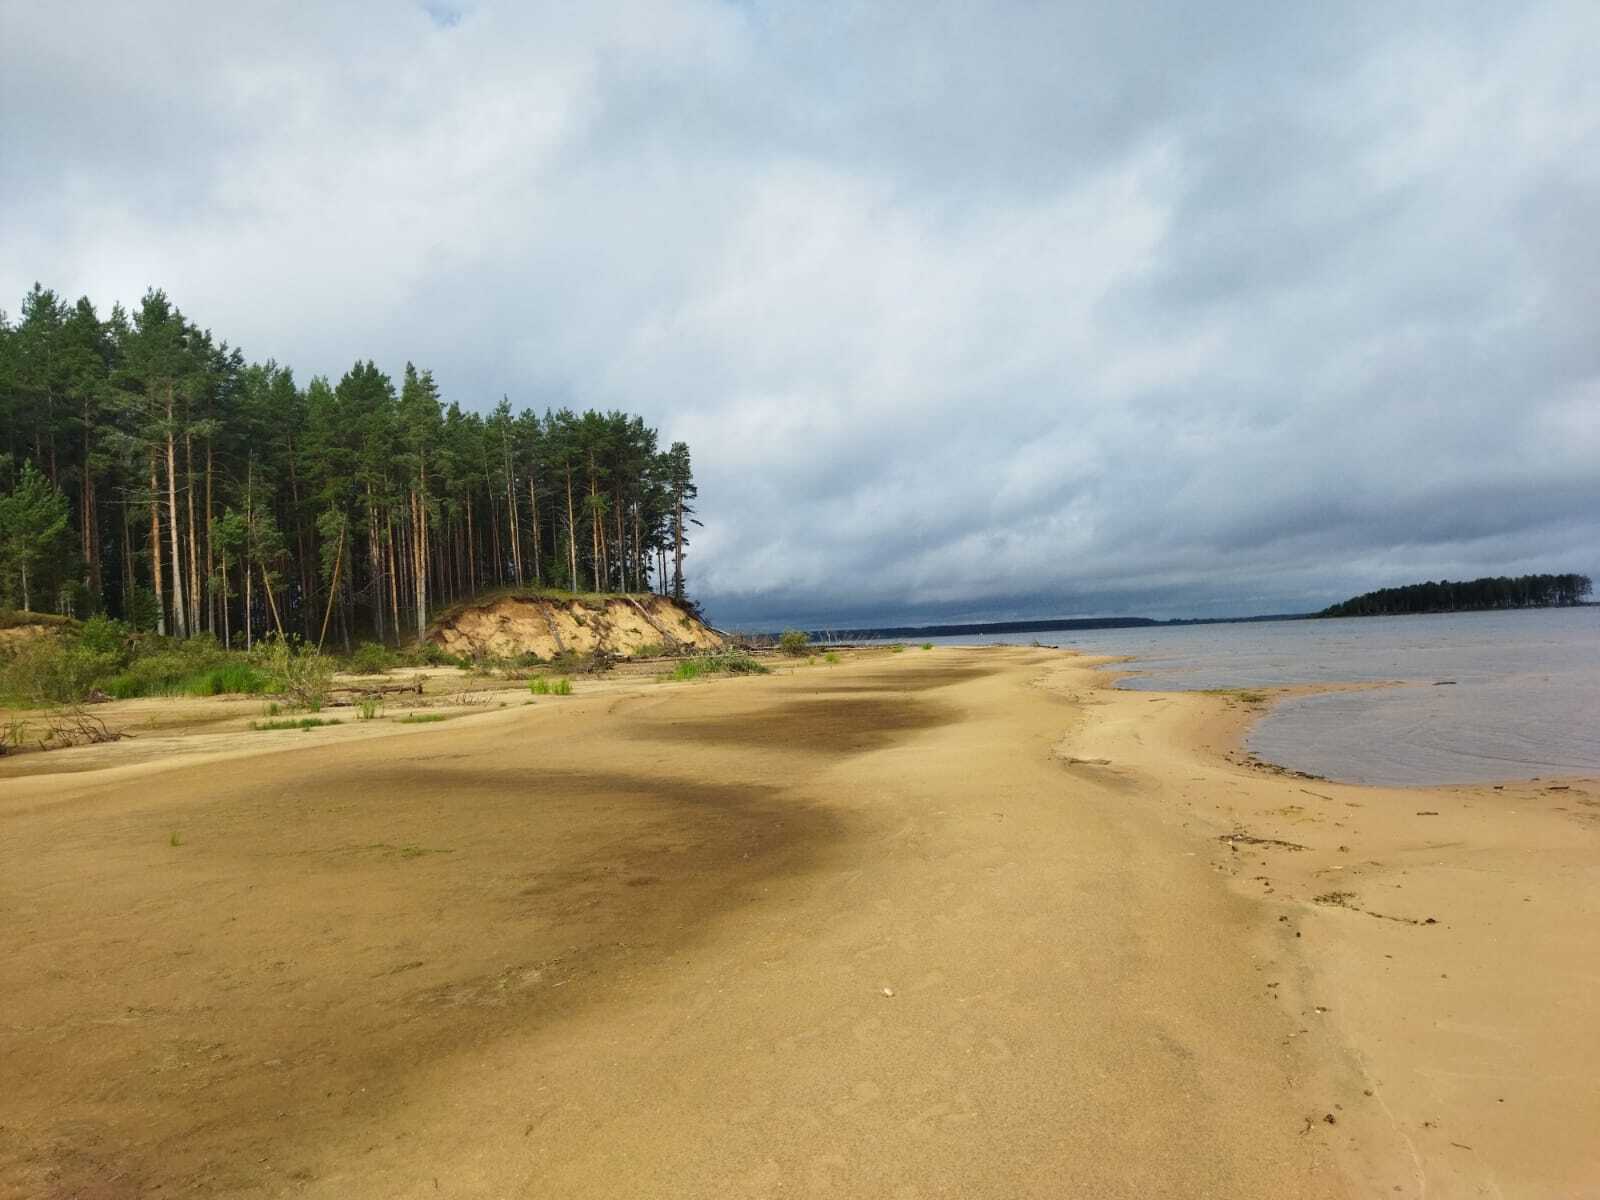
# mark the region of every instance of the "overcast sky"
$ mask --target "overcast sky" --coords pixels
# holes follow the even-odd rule
[[[127,4],[0,0],[0,305],[13,313],[34,280],[108,308],[154,285],[249,356],[336,378],[358,357],[428,366],[463,407],[582,405],[633,409],[694,451],[704,523],[690,555],[691,589],[724,624],[1140,613],[1160,616],[1305,610],[1374,586],[1428,578],[1600,567],[1600,6],[1574,3],[856,3],[831,2]]]

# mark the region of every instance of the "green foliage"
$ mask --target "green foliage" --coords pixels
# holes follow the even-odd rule
[[[115,699],[159,695],[212,696],[230,694],[257,694],[273,690],[275,681],[271,674],[242,654],[224,650],[212,638],[201,636],[187,641],[148,639],[138,644],[133,656],[118,674],[101,677],[100,688]]]
[[[57,637],[39,637],[25,641],[0,662],[0,695],[19,703],[31,706],[74,703],[82,700],[94,683],[108,672],[116,669],[119,661],[115,654],[101,654],[79,646],[67,647]]]
[[[28,461],[24,463],[14,490],[0,497],[0,594],[28,610],[51,595],[53,588],[65,581],[64,549],[70,545],[66,496]]]
[[[333,660],[299,644],[274,638],[256,649],[257,660],[271,681],[271,690],[282,694],[291,706],[315,712],[320,710],[329,698],[335,667]]]
[[[529,681],[529,687],[530,693],[537,696],[550,694],[551,687],[550,682],[545,676],[540,675],[533,678]]]
[[[357,721],[364,721],[376,719],[381,716],[383,705],[381,699],[373,697],[363,697],[356,706]]]
[[[559,696],[564,696],[571,695],[573,690],[570,679],[563,677],[556,680],[551,687],[551,694]]]
[[[933,648],[933,643],[923,643],[920,648],[924,651],[931,651]]]
[[[906,648],[904,644],[898,643],[893,643],[888,648],[890,652],[896,654],[904,652]]]
[[[131,630],[126,623],[101,615],[89,617],[82,623],[77,632],[77,640],[80,647],[94,653],[124,655],[129,651]]]
[[[450,718],[444,714],[424,713],[413,713],[399,717],[397,723],[401,724],[432,723],[442,722]]]
[[[145,632],[155,631],[158,623],[159,609],[154,592],[150,587],[137,586],[125,597],[124,606],[126,620],[134,629]]]
[[[302,717],[279,720],[267,720],[253,723],[251,728],[258,731],[297,730],[307,730],[319,727],[338,725],[343,723],[335,719],[326,719],[318,717]]]
[[[357,672],[364,674],[383,674],[397,664],[397,657],[385,646],[379,643],[367,642],[357,646],[351,657],[352,665]]]
[[[423,642],[413,650],[413,657],[423,665],[437,666],[444,665],[460,665],[459,660],[450,655],[440,646],[433,642]]]
[[[736,652],[722,652],[680,660],[666,678],[677,681],[687,681],[715,674],[769,674],[769,669],[751,656]]]
[[[797,657],[805,655],[808,651],[810,640],[807,634],[802,631],[793,629],[783,631],[778,641],[778,648],[782,654]]]
[[[840,657],[836,652],[830,651],[824,655],[824,661],[829,664],[836,664],[840,662]]]

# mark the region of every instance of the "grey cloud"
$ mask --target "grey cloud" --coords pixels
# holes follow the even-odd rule
[[[693,586],[720,619],[749,624],[1131,611],[1160,615],[1299,609],[1411,577],[1600,565],[1600,340],[1595,337],[1600,186],[1600,15],[1591,4],[1345,5],[726,4],[695,0],[588,5],[348,5],[228,12],[205,6],[77,11],[0,1],[0,301],[13,306],[34,279],[109,304],[154,283],[249,354],[336,376],[358,356],[431,365],[450,400],[633,407],[695,447],[705,522],[692,556]]]

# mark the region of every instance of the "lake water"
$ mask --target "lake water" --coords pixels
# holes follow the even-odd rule
[[[1096,654],[1135,656],[1119,686],[1150,690],[1182,690],[1341,682],[1401,682],[1403,686],[1303,697],[1283,702],[1253,728],[1247,746],[1264,760],[1334,779],[1363,783],[1409,785],[1508,780],[1565,775],[1600,775],[1600,607],[1587,608],[1062,632],[992,638],[934,639],[954,643],[1042,641]]]

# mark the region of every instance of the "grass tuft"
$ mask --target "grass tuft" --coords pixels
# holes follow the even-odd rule
[[[304,717],[260,721],[252,723],[251,729],[259,731],[286,730],[291,729],[309,730],[318,727],[342,724],[340,720],[315,717]]]
[[[735,652],[725,652],[682,659],[664,678],[675,681],[688,681],[715,674],[741,674],[748,675],[769,673],[769,669],[751,656]]]

